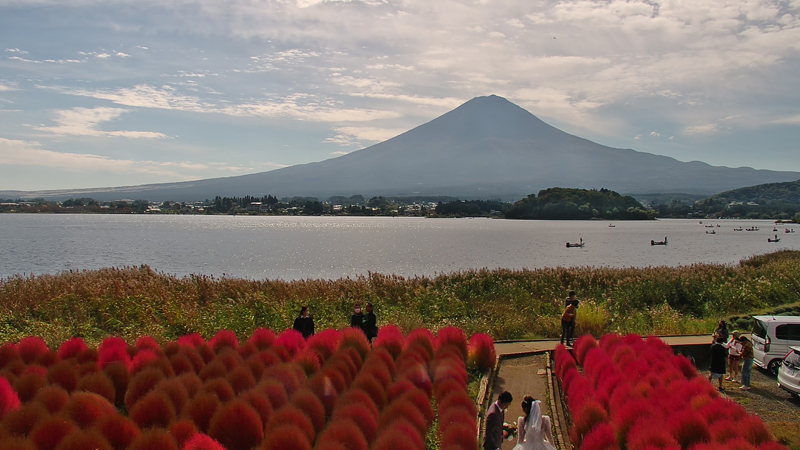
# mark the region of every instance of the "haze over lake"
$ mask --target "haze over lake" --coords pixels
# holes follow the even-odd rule
[[[62,271],[147,264],[155,270],[177,275],[202,274],[260,279],[342,278],[375,272],[406,276],[433,275],[471,269],[492,268],[529,269],[560,266],[595,266],[616,267],[675,266],[706,262],[733,264],[744,258],[781,249],[800,249],[800,224],[796,233],[784,233],[795,224],[779,225],[774,233],[772,221],[698,220],[670,220],[623,222],[581,221],[522,221],[479,219],[447,219],[359,217],[78,215],[31,215],[1,214],[0,219],[0,279],[17,274],[53,274]],[[587,243],[584,248],[565,248],[565,242],[577,242],[581,237]],[[668,247],[650,246],[650,240],[660,240],[669,237]],[[760,232],[734,231],[734,227],[759,227]],[[777,243],[766,242],[776,234],[781,240]]]

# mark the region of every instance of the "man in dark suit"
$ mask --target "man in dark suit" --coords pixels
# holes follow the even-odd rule
[[[375,313],[373,311],[373,304],[368,302],[366,305],[366,314],[363,315],[362,320],[361,329],[365,334],[370,343],[371,343],[378,333],[377,321]]]
[[[504,421],[504,412],[509,406],[513,400],[512,394],[504,391],[498,396],[498,400],[491,405],[487,413],[485,424],[485,432],[483,446],[483,450],[497,450],[501,448],[504,436],[504,431],[503,427]]]

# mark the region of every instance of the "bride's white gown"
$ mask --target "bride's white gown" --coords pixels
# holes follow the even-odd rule
[[[536,401],[532,404],[530,413],[527,421],[521,416],[517,424],[525,422],[518,435],[518,443],[513,450],[555,450],[551,429],[552,427],[550,417],[541,415],[540,401]]]

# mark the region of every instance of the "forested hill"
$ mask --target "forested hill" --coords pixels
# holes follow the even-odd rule
[[[569,220],[603,219],[610,220],[633,220],[654,219],[654,212],[647,212],[642,204],[630,196],[623,196],[609,189],[591,190],[568,188],[550,188],[540,191],[538,195],[532,194],[522,200],[515,203],[506,213],[506,219],[536,219]]]
[[[792,182],[771,183],[752,186],[720,193],[696,202],[694,206],[694,211],[707,215],[712,214],[719,217],[740,217],[753,218],[800,219],[800,180]]]
[[[727,191],[711,196],[706,200],[724,201],[728,203],[733,202],[753,202],[761,204],[776,202],[795,204],[800,204],[800,179],[799,181],[763,184]]]

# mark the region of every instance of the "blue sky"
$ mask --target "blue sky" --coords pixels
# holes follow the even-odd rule
[[[477,96],[495,94],[509,99],[556,127],[602,144],[724,166],[800,171],[800,0],[547,1],[527,0],[368,0],[364,1],[292,0],[0,0],[0,189],[28,190],[132,185],[238,175],[327,159],[377,143],[428,121]]]

